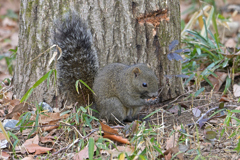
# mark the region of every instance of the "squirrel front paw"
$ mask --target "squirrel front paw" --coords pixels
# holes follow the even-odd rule
[[[149,99],[145,99],[145,102],[149,105],[157,104],[159,102],[159,98],[157,97],[156,97]]]

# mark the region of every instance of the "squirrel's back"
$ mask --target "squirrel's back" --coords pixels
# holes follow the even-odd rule
[[[52,34],[52,39],[54,44],[58,45],[62,49],[62,54],[57,63],[57,72],[58,86],[60,94],[64,95],[64,99],[68,100],[68,104],[73,104],[71,103],[79,102],[80,105],[84,105],[88,99],[88,94],[92,100],[92,92],[83,85],[81,90],[80,88],[80,94],[77,93],[75,86],[76,81],[80,79],[92,88],[93,82],[98,69],[98,61],[97,54],[94,48],[92,40],[92,35],[86,24],[82,20],[79,15],[73,11],[66,14],[62,18],[62,20],[57,19],[54,23]]]

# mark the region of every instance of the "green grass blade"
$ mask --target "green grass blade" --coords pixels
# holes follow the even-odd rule
[[[200,93],[204,91],[206,89],[203,87],[197,91],[194,95],[194,97],[197,97]]]
[[[210,87],[215,87],[213,85],[210,81],[206,76],[203,76],[204,80],[212,86]]]
[[[33,88],[35,88],[39,85],[45,80],[49,77],[50,77],[51,73],[52,75],[53,70],[50,70],[50,71],[40,78],[33,86]]]
[[[223,93],[226,94],[229,87],[230,87],[231,83],[231,78],[227,77],[226,82],[225,88]]]
[[[27,100],[33,91],[35,89],[31,87],[25,94],[22,98],[20,102],[22,103],[23,102]]]
[[[80,79],[78,80],[77,80],[75,84],[77,92],[79,93],[78,89],[79,87],[78,86],[78,82],[80,82],[86,86],[93,94],[95,94],[93,90],[83,81]]]
[[[89,145],[88,149],[89,153],[89,159],[92,160],[93,160],[94,150],[94,140],[91,136],[91,138],[89,138]]]

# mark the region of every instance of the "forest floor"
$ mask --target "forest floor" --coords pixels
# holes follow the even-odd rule
[[[92,129],[85,123],[80,122],[84,119],[85,113],[81,114],[80,121],[76,117],[70,117],[78,115],[77,109],[65,109],[76,114],[70,114],[60,115],[60,110],[54,110],[54,113],[43,113],[49,116],[39,115],[39,120],[36,124],[37,115],[30,117],[26,114],[24,118],[32,122],[31,125],[38,125],[39,127],[24,130],[18,129],[9,131],[7,136],[4,132],[0,132],[1,156],[2,159],[33,159],[37,157],[40,159],[78,159],[89,158],[89,151],[90,142],[86,147],[87,141],[91,136],[95,140],[95,144],[93,148],[94,154],[97,158],[102,157],[102,159],[121,158],[120,154],[124,152],[129,155],[141,153],[138,151],[144,151],[147,156],[160,160],[161,155],[156,150],[155,142],[161,150],[166,160],[170,160],[175,154],[177,159],[194,159],[197,157],[200,159],[213,159],[240,160],[239,125],[240,115],[232,110],[240,110],[239,98],[235,98],[235,94],[231,86],[228,92],[223,97],[223,91],[226,83],[215,93],[209,85],[202,81],[201,86],[207,89],[196,97],[193,96],[199,86],[189,84],[185,89],[184,94],[172,100],[167,101],[154,106],[147,106],[140,114],[147,115],[156,112],[148,120],[143,123],[134,122],[129,123],[124,126],[110,124],[110,126],[118,129],[120,135],[124,140],[128,139],[131,145],[126,145],[127,141],[115,142],[115,138],[103,147],[103,142],[99,140],[100,138],[99,126],[106,127],[96,121],[91,122]],[[18,42],[18,16],[20,0],[0,0],[0,82],[7,78],[11,78],[13,73],[11,69],[15,62],[10,55],[9,49],[16,49]],[[18,120],[22,113],[28,111],[37,111],[36,107],[29,104],[24,104],[12,99],[11,86],[7,86],[2,83],[3,88],[0,88],[0,118],[2,122],[6,119]],[[236,30],[230,37],[225,37],[224,45],[236,46],[236,40],[239,34]],[[191,4],[181,1],[181,7],[183,11]],[[181,16],[184,21],[188,21],[191,14],[185,14]],[[228,3],[239,7],[240,3],[228,0]],[[233,84],[240,84],[240,79],[237,75]],[[139,141],[133,135],[135,132],[139,133],[138,138],[143,138]],[[240,16],[233,20],[240,23],[240,22]],[[11,137],[10,140],[13,145],[10,144],[7,137]],[[74,118],[74,125],[71,126]],[[47,124],[47,127],[40,127]],[[11,62],[12,66],[7,63]],[[4,96],[1,95],[4,91]],[[61,122],[61,127],[58,126]],[[29,134],[33,136],[28,137]]]

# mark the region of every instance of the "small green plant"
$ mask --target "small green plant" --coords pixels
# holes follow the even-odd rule
[[[43,76],[29,89],[22,98],[21,101],[22,102],[26,101],[29,97],[35,88],[41,84],[41,83],[47,79],[47,85],[49,88],[49,83],[51,74],[54,73],[56,74],[54,74],[55,76],[55,80],[56,80],[57,73],[55,69],[53,69],[51,70]],[[55,81],[54,82],[55,85]]]
[[[232,132],[229,134],[227,134],[229,139],[232,138],[234,138],[238,140],[237,147],[233,150],[236,150],[239,154],[240,152],[240,135],[239,137],[240,133],[240,119],[236,118],[238,117],[232,116],[235,114],[233,113],[238,114],[240,113],[240,110],[227,110],[227,115],[224,122],[223,127],[220,134],[221,136],[222,137],[225,132]],[[232,121],[233,120],[235,120],[236,123],[233,126]]]
[[[76,113],[72,113],[71,111],[67,111],[60,114],[63,115],[71,112],[71,113],[67,120],[65,121],[71,124],[71,125],[80,126],[78,125],[83,126],[84,126],[82,129],[83,129],[84,132],[84,128],[86,126],[85,125],[91,128],[92,129],[91,121],[94,120],[98,121],[98,119],[93,116],[92,116],[88,114],[88,110],[92,110],[93,109],[89,108],[90,106],[85,107],[79,106],[81,107],[76,107]]]
[[[9,9],[8,9],[6,14],[5,15],[1,15],[1,19],[2,19],[6,17],[16,20],[18,20],[19,17],[18,16],[13,10]]]
[[[223,46],[220,42],[219,33],[217,26],[217,22],[216,19],[221,19],[216,14],[212,6],[206,21],[203,17],[203,29],[199,32],[188,29],[182,32],[188,32],[188,35],[184,36],[183,42],[185,43],[187,48],[191,49],[191,52],[184,53],[186,60],[182,64],[182,72],[185,74],[190,75],[190,78],[185,82],[189,82],[193,77],[197,77],[194,79],[198,89],[202,89],[199,87],[201,81],[204,80],[209,83],[213,88],[214,86],[208,78],[209,74],[217,78],[219,77],[214,73],[217,69],[223,71],[227,73],[234,73],[240,70],[238,65],[235,65],[239,63],[239,57],[236,53],[240,50],[236,49],[233,51]],[[226,93],[228,88],[230,87],[231,82],[233,78],[228,76],[226,82],[224,93]],[[211,24],[214,32],[209,28]]]
[[[156,136],[159,136],[152,126],[151,125],[148,129],[146,126],[146,122],[144,121],[139,127],[137,132],[133,137],[131,141],[131,144],[134,144],[135,148],[135,149],[133,153],[128,159],[132,159],[137,156],[138,157],[142,159],[156,159],[159,155],[163,155],[162,150],[161,152],[161,147],[158,141],[157,142],[158,137]],[[142,151],[142,147],[146,147],[143,149]],[[156,154],[157,153],[159,154]]]
[[[28,138],[35,132],[37,132],[39,127],[39,119],[40,115],[43,115],[48,116],[43,112],[41,111],[43,110],[41,106],[35,105],[37,106],[36,109],[35,113],[36,117],[35,115],[35,120],[31,120],[31,118],[33,114],[32,112],[26,112],[21,115],[19,119],[19,123],[18,121],[17,126],[20,126],[20,132],[21,132],[26,129],[31,128],[31,126],[33,126],[31,131],[28,136]]]
[[[12,137],[14,139],[14,143],[12,145],[12,150],[15,157],[17,157],[16,154],[16,149],[15,149],[17,145],[20,141],[16,135],[9,131],[8,132],[9,137]]]
[[[5,60],[7,64],[9,74],[13,75],[13,61],[16,59],[17,47],[14,49],[13,49],[8,50],[12,52],[12,54],[10,55],[6,54],[4,55],[0,55],[0,60],[5,59]]]

